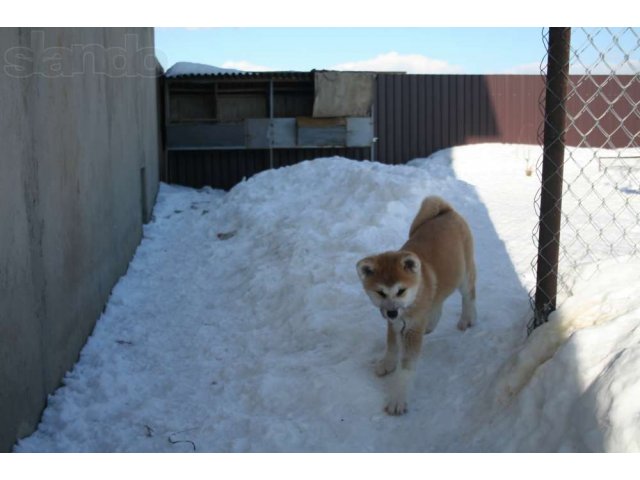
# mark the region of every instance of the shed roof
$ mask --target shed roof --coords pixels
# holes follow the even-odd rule
[[[203,64],[188,62],[178,62],[165,72],[165,78],[192,78],[213,77],[236,78],[259,78],[263,79],[276,78],[308,78],[312,72],[289,71],[270,71],[252,72],[229,69]]]

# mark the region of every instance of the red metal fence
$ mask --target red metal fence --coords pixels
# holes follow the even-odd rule
[[[539,144],[538,132],[542,124],[541,102],[544,89],[544,77],[537,75],[416,75],[387,74],[378,76],[375,107],[375,124],[378,141],[376,160],[389,164],[405,163],[414,158],[425,157],[438,150],[458,145],[489,142]],[[583,77],[571,76],[571,82],[578,86],[570,94],[567,105],[570,112],[579,119],[567,133],[567,145],[600,148],[621,148],[639,145],[640,118],[632,106],[640,100],[640,80],[638,76],[620,75],[615,77],[599,76]],[[584,110],[584,100],[592,96],[601,86],[610,102],[595,102],[588,110]],[[630,131],[637,145],[629,145]],[[620,117],[625,118],[623,131],[620,126]]]

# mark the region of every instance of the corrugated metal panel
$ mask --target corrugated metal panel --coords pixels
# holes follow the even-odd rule
[[[288,71],[266,72],[247,72],[243,71],[227,72],[188,73],[183,74],[173,75],[168,71],[169,75],[165,74],[168,78],[174,79],[187,78],[207,78],[211,77],[215,78],[236,79],[288,79],[286,80],[295,79],[306,80],[313,79],[314,72]]]
[[[489,142],[537,144],[542,118],[540,102],[544,89],[544,79],[537,75],[422,75],[378,74],[375,101],[375,131],[378,138],[376,160],[385,163],[404,163],[414,158],[425,157],[438,150],[458,145]],[[577,86],[567,105],[570,114],[576,116],[576,123],[569,128],[566,138],[570,146],[621,148],[639,144],[640,118],[632,109],[640,100],[640,78],[622,75],[615,78],[596,76],[588,79],[572,75],[571,82]],[[596,93],[599,87],[609,102],[597,98],[585,111],[582,104]],[[623,95],[621,85],[629,84]],[[600,118],[598,127],[594,127],[596,118]],[[621,126],[621,118],[625,118],[625,126]],[[588,133],[586,140],[581,136]]]
[[[368,160],[371,156],[371,152],[370,148],[356,147],[349,147],[345,148],[316,148],[294,149],[282,149],[274,150],[274,167],[289,166],[305,160],[310,160],[318,158],[338,156],[348,158],[354,160]]]
[[[490,141],[519,142],[537,142],[537,94],[532,102],[527,100],[531,91],[539,91],[543,81],[535,76],[492,76],[470,75],[379,75],[376,102],[376,134],[379,139],[377,160],[386,163],[404,163],[413,158],[424,157],[438,150],[456,145]]]
[[[167,182],[198,188],[206,186],[228,190],[241,181],[269,168],[270,163],[269,150],[208,150],[186,151],[168,151],[168,175]],[[307,160],[324,157],[340,156],[356,160],[370,159],[371,148],[306,148],[302,149],[273,149],[274,168],[291,165]]]
[[[231,150],[213,151],[168,151],[168,182],[198,188],[206,186],[228,190],[243,179],[269,168],[269,155],[267,150]]]

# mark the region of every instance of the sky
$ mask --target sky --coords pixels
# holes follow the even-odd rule
[[[313,69],[399,71],[410,73],[462,73],[467,74],[522,73],[538,74],[545,52],[542,28],[531,27],[515,28],[464,27],[452,28],[432,28],[312,27],[260,27],[220,27],[216,28],[155,28],[155,41],[158,59],[166,70],[175,63],[181,61],[201,63],[227,68],[258,71],[269,70],[287,70],[308,71]]]

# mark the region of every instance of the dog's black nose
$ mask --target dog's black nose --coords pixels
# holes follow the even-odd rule
[[[396,310],[389,310],[391,311],[387,311],[387,316],[392,319],[395,319],[397,317],[398,313],[398,311]]]

